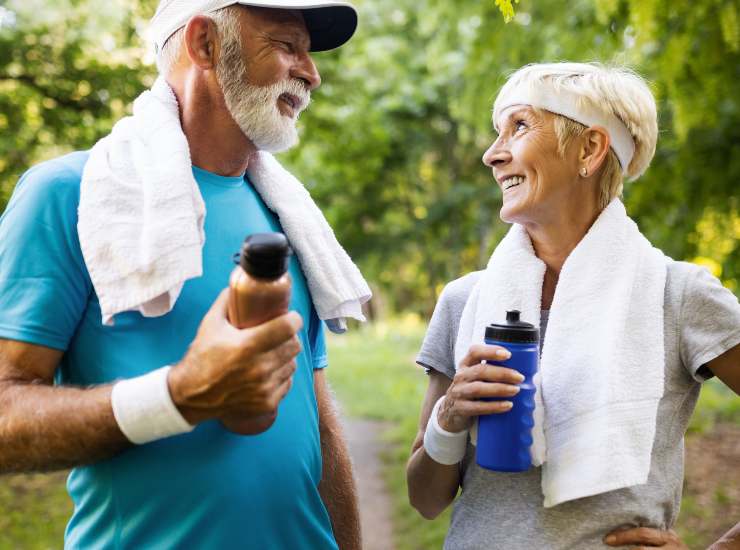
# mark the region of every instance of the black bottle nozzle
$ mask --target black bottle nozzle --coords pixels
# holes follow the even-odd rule
[[[520,311],[518,310],[511,310],[506,312],[506,320],[508,324],[518,324],[520,321]]]
[[[507,310],[506,315],[506,322],[498,324],[494,323],[486,327],[485,336],[486,340],[492,340],[504,342],[521,343],[539,343],[539,331],[535,326],[520,319],[520,310]]]
[[[276,232],[272,233],[256,233],[247,237],[243,244],[239,259],[240,265],[246,272],[255,277],[267,279],[277,279],[287,271],[289,258],[293,251],[288,243],[287,238],[281,233]]]

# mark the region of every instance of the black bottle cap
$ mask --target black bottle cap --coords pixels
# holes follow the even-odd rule
[[[276,279],[280,277],[288,270],[289,258],[292,252],[286,237],[282,233],[274,232],[272,233],[256,233],[248,236],[243,243],[239,259],[240,266],[253,277],[265,279]]]
[[[524,322],[519,319],[520,311],[516,310],[511,310],[506,313],[506,324],[492,324],[486,327],[485,338],[489,340],[516,343],[539,343],[539,330],[529,323]]]

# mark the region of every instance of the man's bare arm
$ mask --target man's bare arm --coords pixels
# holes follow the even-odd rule
[[[0,473],[49,470],[88,464],[114,455],[131,445],[118,427],[111,403],[112,385],[84,388],[52,385],[54,373],[63,353],[47,347],[0,339]],[[300,343],[296,335],[303,325],[298,313],[291,312],[253,328],[240,330],[229,324],[227,318],[228,292],[224,291],[214,303],[202,323],[183,360],[169,371],[168,381],[171,398],[189,424],[236,414],[248,419],[273,414],[290,387]]]
[[[0,473],[60,469],[88,463],[112,456],[130,445],[116,424],[110,401],[111,385],[92,388],[52,387],[53,375],[63,353],[46,347],[9,340],[0,340]]]
[[[359,513],[356,488],[353,476],[351,461],[331,393],[328,387],[323,370],[315,370],[314,375],[314,384],[318,406],[323,468],[323,475],[319,487],[319,492],[331,518],[334,533],[340,550],[361,550],[361,539]]]

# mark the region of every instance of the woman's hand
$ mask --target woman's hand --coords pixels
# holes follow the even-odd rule
[[[481,399],[495,397],[502,398],[515,396],[521,389],[516,385],[524,381],[525,377],[515,370],[485,363],[485,361],[504,361],[511,356],[509,351],[499,346],[481,344],[472,346],[462,362],[451,384],[446,393],[437,418],[440,428],[450,432],[459,432],[469,428],[472,417],[487,414],[508,412],[512,406],[512,401],[485,401]]]
[[[638,550],[646,548],[658,547],[668,550],[689,550],[673,530],[665,531],[657,529],[644,527],[623,529],[618,529],[611,532],[606,536],[604,541],[607,545],[617,547],[631,545],[633,550]]]

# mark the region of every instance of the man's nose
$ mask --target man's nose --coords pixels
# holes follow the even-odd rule
[[[308,90],[311,91],[319,87],[321,83],[321,78],[317,68],[313,60],[308,52],[304,52],[300,57],[297,62],[293,67],[291,71],[291,77],[299,79],[305,82]]]
[[[499,138],[491,144],[491,145],[485,152],[482,158],[483,164],[491,168],[505,164],[511,160],[511,154],[504,146],[503,148]]]

